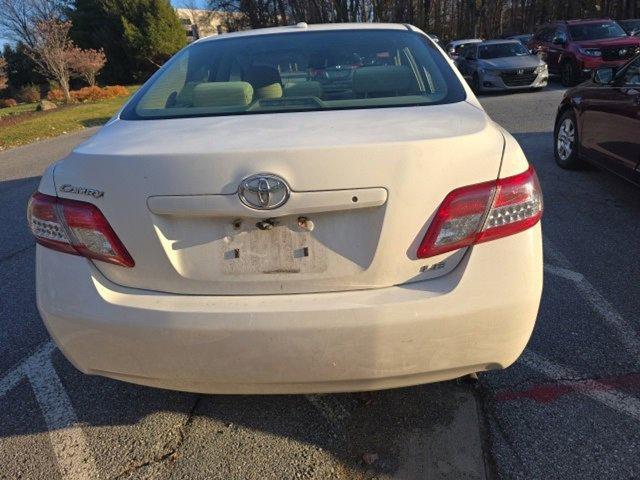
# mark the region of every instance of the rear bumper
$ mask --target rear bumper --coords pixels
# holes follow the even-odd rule
[[[37,298],[39,311],[51,335],[68,359],[81,371],[150,386],[207,393],[297,393],[369,390],[411,385],[454,378],[475,371],[506,367],[515,361],[525,347],[534,326],[542,290],[542,259],[540,225],[525,232],[474,247],[453,272],[434,280],[375,290],[313,294],[250,296],[192,296],[165,294],[121,287],[109,282],[85,259],[37,247]]]

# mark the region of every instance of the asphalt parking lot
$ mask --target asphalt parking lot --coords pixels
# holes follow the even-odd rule
[[[34,243],[26,228],[25,206],[45,167],[92,133],[93,129],[0,154],[0,479],[158,478],[261,479],[265,478],[352,479],[481,479],[485,478],[530,479],[640,478],[640,315],[640,244],[640,190],[597,168],[574,172],[562,171],[553,164],[552,137],[553,118],[563,90],[553,84],[543,92],[484,96],[480,99],[492,117],[515,135],[539,174],[544,194],[545,285],[538,322],[530,343],[521,359],[508,370],[483,373],[476,382],[466,379],[416,387],[363,394],[288,396],[211,396],[180,393],[135,386],[78,373],[53,346],[36,310],[34,286]]]

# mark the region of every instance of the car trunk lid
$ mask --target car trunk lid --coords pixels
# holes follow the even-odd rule
[[[123,286],[186,294],[271,294],[316,292],[376,288],[429,279],[452,271],[464,254],[462,250],[419,261],[415,253],[435,211],[448,192],[461,186],[497,178],[505,139],[482,110],[465,102],[450,105],[315,112],[304,112],[138,121],[114,121],[78,148],[54,170],[59,195],[93,202],[101,209],[135,260],[134,269],[95,262],[96,267],[110,280]],[[290,186],[290,198],[281,207],[266,211],[248,208],[237,193],[243,179],[263,172],[278,176]],[[59,189],[63,184],[103,191],[104,195],[98,199]]]

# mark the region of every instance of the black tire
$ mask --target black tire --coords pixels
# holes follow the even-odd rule
[[[579,154],[579,141],[576,117],[573,110],[569,109],[564,111],[558,119],[554,131],[554,151],[556,163],[562,168],[573,170],[583,167],[583,163]]]
[[[566,87],[572,87],[578,83],[578,78],[577,68],[572,61],[566,61],[561,67],[560,75],[562,85]]]
[[[480,81],[479,77],[477,73],[474,73],[472,79],[471,87],[475,94],[477,95],[481,94],[480,87]]]

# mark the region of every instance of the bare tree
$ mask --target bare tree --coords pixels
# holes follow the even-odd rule
[[[73,73],[87,82],[91,86],[96,86],[96,76],[106,63],[106,57],[102,49],[99,50],[89,49],[84,50],[74,46],[69,50],[70,63],[69,67]]]
[[[68,0],[0,0],[0,35],[16,42],[20,41],[29,47],[33,47],[36,39],[34,30],[37,23],[43,21],[63,18],[65,10],[68,5]]]
[[[70,77],[72,72],[73,54],[76,48],[69,37],[69,30],[71,26],[71,22],[64,22],[56,20],[43,20],[36,23],[34,30],[34,44],[28,49],[28,53],[44,75],[48,78],[56,81],[59,85],[64,95],[65,101],[70,101],[69,84]]]
[[[5,89],[6,88],[8,84],[8,80],[6,68],[7,68],[7,64],[6,60],[2,57],[0,57],[0,91]]]

